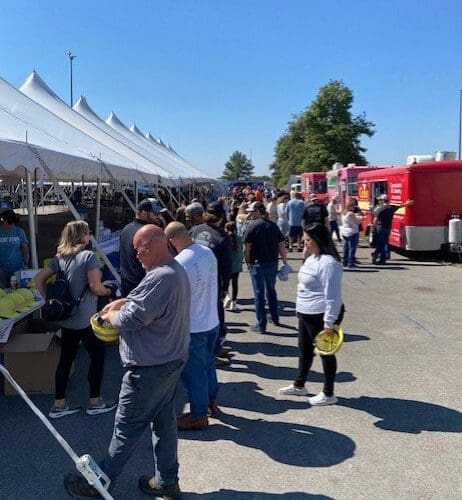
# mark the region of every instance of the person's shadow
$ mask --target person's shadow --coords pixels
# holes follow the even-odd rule
[[[278,493],[250,492],[252,491],[240,491],[225,489],[221,489],[217,491],[206,493],[189,493],[183,492],[184,500],[214,500],[218,499],[223,500],[274,500],[278,499],[283,500],[333,500],[333,498],[329,496],[298,492]]]
[[[418,434],[424,431],[441,432],[462,433],[462,412],[431,403],[402,399],[361,396],[362,397],[349,399],[343,398],[339,398],[339,405],[363,411],[375,416],[380,419],[373,425],[384,430],[414,434]]]
[[[269,365],[258,361],[244,360],[233,360],[232,364],[228,367],[224,368],[228,371],[244,373],[251,373],[256,375],[261,378],[276,380],[284,380],[293,381],[297,373],[297,369],[290,367]],[[356,380],[356,378],[351,372],[338,372],[336,375],[336,382],[352,382]],[[320,373],[310,370],[308,378],[308,382],[324,382],[324,375]]]
[[[307,425],[268,421],[261,419],[253,420],[221,412],[220,419],[221,423],[217,423],[209,427],[204,431],[181,431],[179,437],[184,440],[213,441],[229,440],[239,445],[260,450],[272,459],[280,463],[301,467],[329,467],[340,463],[354,456],[356,446],[353,440],[346,435],[330,430]]]

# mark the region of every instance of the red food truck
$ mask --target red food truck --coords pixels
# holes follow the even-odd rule
[[[307,202],[311,194],[316,194],[321,202],[325,202],[327,199],[327,183],[326,172],[309,172],[301,174],[301,191],[302,195]]]
[[[410,199],[414,200],[414,204],[406,208],[400,208],[394,215],[389,242],[392,246],[411,251],[431,251],[445,249],[448,245],[449,221],[453,215],[462,215],[462,161],[441,161],[386,168],[360,173],[358,177],[358,203],[365,216],[363,226],[366,236],[371,234],[371,227],[373,216],[373,208],[378,205],[378,195],[387,194],[390,205],[399,205]]]

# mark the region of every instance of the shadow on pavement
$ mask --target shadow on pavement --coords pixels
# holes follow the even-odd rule
[[[297,369],[288,367],[270,365],[256,361],[243,361],[234,359],[231,365],[224,370],[243,373],[251,373],[265,379],[293,381],[297,373]],[[351,372],[339,372],[336,376],[336,382],[340,383],[345,382],[351,382],[356,380],[356,378]],[[310,371],[308,378],[308,382],[315,382],[324,383],[324,375],[318,372]]]
[[[296,347],[281,345],[269,342],[236,342],[227,340],[226,345],[230,346],[236,351],[242,354],[250,355],[261,354],[268,356],[275,356],[280,357],[284,356],[289,357],[298,357],[298,348]]]
[[[345,331],[344,336],[344,342],[348,342],[365,341],[370,340],[370,337],[363,335],[347,333]]]
[[[462,433],[462,414],[456,410],[434,404],[411,400],[388,398],[381,398],[362,396],[362,397],[349,399],[343,398],[339,398],[339,405],[359,410],[364,411],[381,419],[373,424],[380,429],[405,433],[418,434],[424,431]]]
[[[260,492],[240,491],[224,489],[217,490],[218,491],[206,493],[183,493],[185,500],[201,499],[204,500],[214,500],[218,498],[225,500],[273,500],[277,499],[296,500],[333,500],[333,498],[328,496],[297,492],[279,493],[266,493]]]
[[[284,464],[302,467],[328,467],[341,463],[354,455],[355,447],[354,441],[341,433],[308,425],[267,421],[260,419],[254,420],[223,413],[219,416],[222,423],[214,424],[204,431],[184,431],[180,433],[180,438],[184,440],[213,441],[229,440],[239,445],[260,450],[273,460]]]

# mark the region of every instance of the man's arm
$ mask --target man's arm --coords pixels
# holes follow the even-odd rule
[[[279,253],[280,253],[283,263],[283,264],[287,265],[288,264],[287,259],[287,251],[285,247],[285,243],[286,242],[282,241],[278,243]]]
[[[250,257],[251,243],[246,242],[245,244],[244,242],[244,259],[247,265],[250,265]]]

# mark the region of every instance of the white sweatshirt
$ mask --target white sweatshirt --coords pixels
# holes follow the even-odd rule
[[[343,271],[342,264],[330,255],[318,255],[320,256],[311,255],[302,265],[299,271],[298,276],[296,311],[305,314],[317,314],[324,313],[324,328],[331,329],[340,312],[343,301],[341,288]]]

